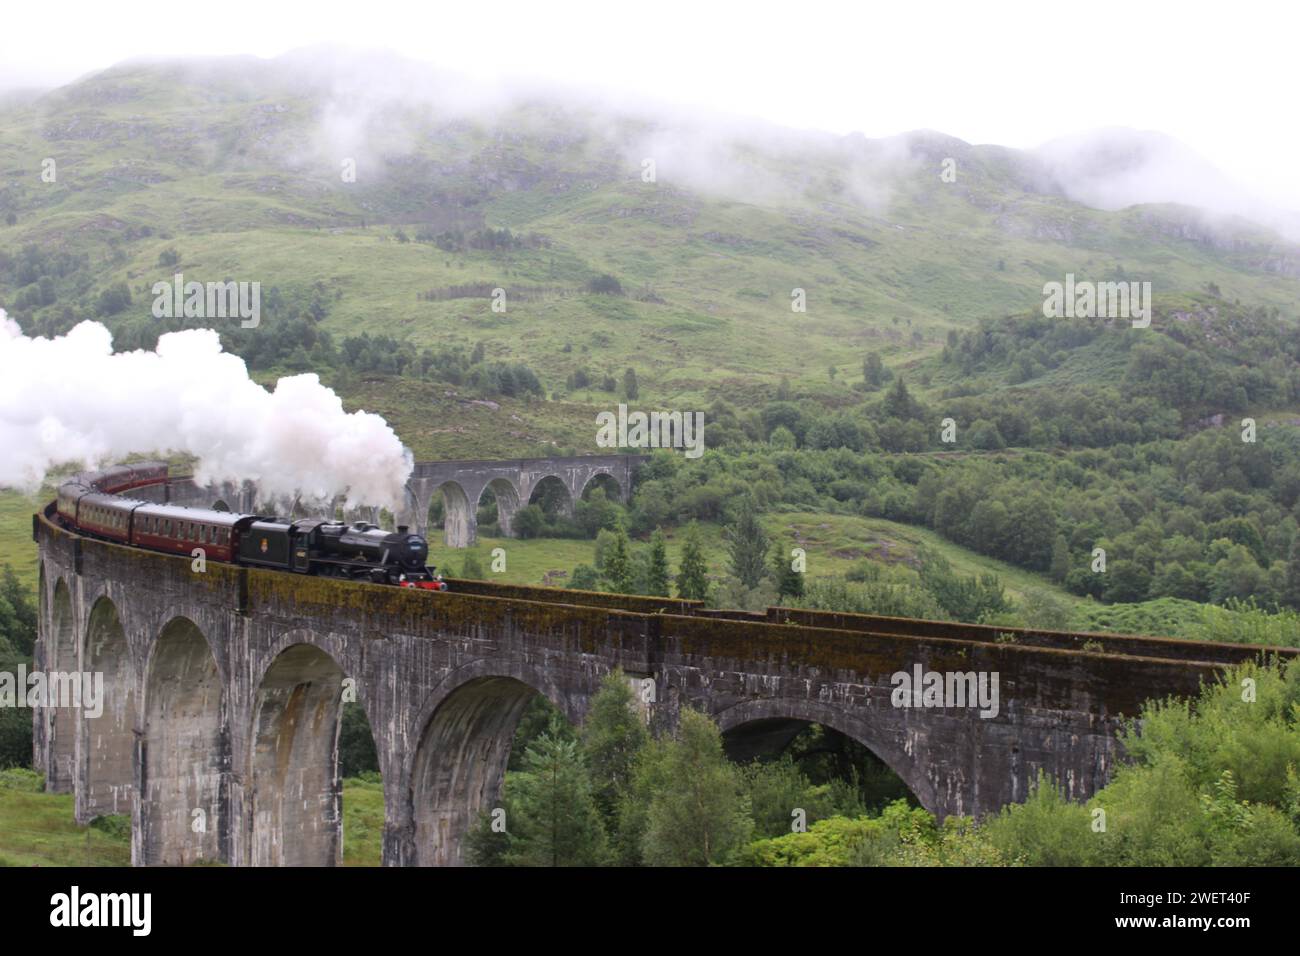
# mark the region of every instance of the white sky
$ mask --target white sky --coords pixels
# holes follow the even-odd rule
[[[385,0],[316,0],[280,5],[264,0],[194,4],[176,0],[28,2],[9,0],[0,16],[0,87],[29,81],[62,82],[132,56],[245,53],[268,57],[318,42],[384,48],[452,70],[487,77],[532,77],[754,116],[789,126],[881,136],[928,127],[974,142],[1030,147],[1057,136],[1109,125],[1153,129],[1175,136],[1264,198],[1300,210],[1300,116],[1296,110],[1300,81],[1300,8],[1290,0],[1234,0],[1229,4],[1092,0],[1074,3],[906,0],[884,5],[863,0],[766,2],[533,0],[529,2]]]

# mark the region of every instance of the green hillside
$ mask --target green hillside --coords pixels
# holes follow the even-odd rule
[[[1015,599],[1042,588],[1074,608],[1085,594],[1115,604],[1167,597],[1216,603],[1257,594],[1266,606],[1300,602],[1287,571],[1300,497],[1300,248],[1254,225],[1164,204],[1104,212],[1072,201],[1035,154],[922,131],[883,140],[784,130],[534,98],[469,109],[444,91],[410,87],[398,99],[278,59],[128,64],[0,105],[0,303],[30,334],[59,334],[85,318],[106,322],[123,348],[152,347],[161,331],[214,325],[259,381],[314,370],[353,407],[381,413],[419,459],[597,453],[595,414],[619,404],[707,412],[707,456],[675,477],[656,476],[625,515],[637,541],[663,526],[674,561],[681,526],[698,519],[714,579],[727,576],[721,530],[752,495],[772,536],[809,542],[809,578],[846,576],[861,562],[911,562],[922,542],[964,575],[994,570]],[[1043,319],[1043,284],[1065,278],[1151,282],[1156,316],[1149,330],[1123,321]],[[154,318],[152,287],[179,272],[189,281],[260,282],[261,324],[242,330],[236,318]],[[591,542],[553,524],[554,535],[507,544],[511,579],[534,583],[590,561]],[[2,556],[32,580],[25,499],[0,496]],[[1242,417],[1261,423],[1259,447],[1194,431]],[[1119,562],[1105,579],[1087,570],[1099,544]],[[939,436],[947,419],[958,427],[955,445]]]
[[[533,102],[470,117],[427,108],[382,108],[355,119],[356,182],[342,182],[342,154],[324,136],[340,107],[330,95],[276,64],[219,61],[202,68],[122,66],[0,111],[0,250],[0,300],[28,328],[58,332],[84,317],[151,334],[152,285],[182,271],[187,279],[257,281],[292,304],[310,299],[323,332],[390,336],[418,351],[484,343],[489,359],[525,362],[538,373],[546,395],[566,393],[568,376],[581,368],[596,376],[637,366],[641,402],[701,407],[713,399],[754,400],[787,376],[796,388],[830,402],[847,402],[865,349],[879,350],[892,368],[937,355],[949,330],[1042,305],[1042,284],[1070,273],[1104,279],[1116,273],[1152,280],[1157,304],[1172,308],[1213,282],[1226,299],[1243,299],[1296,319],[1300,251],[1244,224],[1189,227],[1187,210],[1154,206],[1105,213],[1070,202],[1046,187],[1028,155],[924,132],[881,142],[790,133],[769,142],[756,133],[707,154],[718,168],[700,172],[671,150],[659,158],[654,183],[641,182],[638,150],[673,123]],[[417,396],[426,417],[455,418],[457,439],[477,448],[480,431],[500,435],[492,453],[523,453],[544,442],[591,444],[590,430],[573,429],[582,407],[606,407],[610,397],[576,388],[570,402],[514,428],[514,409],[472,414]],[[624,294],[592,294],[587,283],[602,274],[616,277]],[[117,283],[126,283],[131,301],[119,309],[99,299]],[[43,264],[23,272],[20,249],[37,247]],[[264,316],[263,336],[290,317],[288,308]],[[940,163],[956,158],[957,182],[940,180]],[[793,289],[806,292],[807,313],[791,312]],[[363,383],[343,383],[350,398],[371,398]],[[493,288],[506,290],[506,312],[491,309]],[[56,182],[40,179],[45,158],[55,160]],[[434,436],[415,435],[433,451],[446,452]]]

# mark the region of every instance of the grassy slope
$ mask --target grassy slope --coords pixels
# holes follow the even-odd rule
[[[266,74],[253,86],[219,73],[197,84],[160,68],[130,67],[92,78],[29,105],[0,112],[0,168],[13,175],[3,200],[20,213],[14,226],[0,225],[0,244],[15,249],[28,242],[89,252],[93,279],[87,289],[60,288],[54,311],[88,298],[111,281],[127,280],[136,295],[130,316],[147,323],[150,285],[174,271],[157,265],[162,249],[177,247],[188,278],[235,277],[293,289],[319,282],[337,296],[324,325],[339,336],[365,331],[395,335],[421,347],[486,341],[490,357],[528,360],[553,392],[579,364],[596,373],[638,365],[643,402],[692,407],[720,394],[738,403],[788,376],[797,388],[847,400],[865,349],[881,349],[891,365],[905,367],[937,351],[948,328],[1041,304],[1042,282],[1070,273],[1104,276],[1121,264],[1129,276],[1152,277],[1159,297],[1217,282],[1226,296],[1279,305],[1294,318],[1297,281],[1261,270],[1257,253],[1224,251],[1156,231],[1135,211],[1105,213],[1025,190],[1000,151],[937,138],[871,186],[882,201],[855,200],[846,154],[805,143],[797,163],[775,155],[747,154],[739,171],[779,185],[747,202],[695,190],[665,161],[657,184],[641,183],[626,164],[626,141],[591,117],[563,110],[539,124],[519,112],[477,123],[421,115],[411,122],[420,135],[362,165],[355,185],[339,182],[336,156],[310,148],[320,103]],[[482,224],[545,235],[546,248],[447,253],[428,243],[397,243],[392,233],[451,216],[469,228]],[[544,286],[557,292],[533,301],[512,295],[506,315],[493,314],[486,299],[421,302],[418,291],[481,281],[512,291]],[[650,286],[663,303],[581,294],[582,283],[600,271],[616,274],[630,293]],[[945,149],[961,154],[959,183],[943,185],[930,167]],[[60,161],[58,183],[44,184],[30,174],[47,155]],[[525,453],[537,430],[518,429],[504,453]],[[790,292],[807,290],[808,314],[791,313]],[[127,228],[145,224],[155,233],[126,239]],[[582,395],[583,404],[605,407],[605,397]],[[483,424],[465,415],[467,432],[481,433]]]
[[[795,545],[807,551],[807,574],[811,578],[842,574],[864,559],[889,563],[911,563],[922,545],[943,554],[959,574],[997,573],[1012,597],[1021,597],[1029,590],[1046,591],[1072,608],[1086,602],[1056,586],[1046,578],[961,548],[924,529],[881,519],[802,512],[767,514],[761,518],[774,544],[786,552]],[[440,548],[434,532],[433,560],[448,562],[453,572],[462,569],[465,554],[475,553],[488,579],[521,584],[541,584],[547,571],[571,572],[577,564],[593,564],[594,542],[587,540],[544,539],[524,540],[481,537],[475,548],[462,551]],[[729,564],[720,526],[702,523],[705,556],[712,575],[721,577]],[[680,529],[665,530],[670,567],[675,575],[680,555]],[[491,573],[491,551],[499,547],[505,550],[506,570],[502,573]],[[555,576],[553,586],[563,586],[564,577]]]
[[[31,525],[32,515],[37,507],[36,500],[9,490],[0,490],[0,565],[7,564],[11,565],[21,580],[35,590],[37,581],[36,558],[36,547],[31,538]]]
[[[0,780],[0,866],[130,866],[130,839],[76,824],[73,818],[73,796],[69,794],[51,794],[33,790],[41,781],[28,771],[6,771],[18,786],[7,786]],[[344,822],[343,826],[344,866],[379,866],[381,857],[383,824],[383,797],[381,784],[349,779],[344,781],[343,796]]]
[[[38,792],[32,788],[41,786],[40,779],[30,771],[4,771],[0,781],[0,836],[4,839],[0,852],[0,865],[15,866],[125,866],[130,864],[129,841],[94,828],[77,825],[73,818],[73,795]]]

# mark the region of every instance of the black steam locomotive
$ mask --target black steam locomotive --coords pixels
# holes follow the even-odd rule
[[[434,590],[446,590],[446,584],[427,567],[428,547],[426,539],[403,526],[391,533],[362,521],[351,525],[319,519],[306,519],[289,522],[273,519],[256,519],[241,532],[236,559],[239,563],[328,576],[366,579],[374,582]]]
[[[283,520],[274,517],[195,508],[122,496],[122,492],[167,497],[168,468],[165,464],[153,462],[76,475],[60,486],[54,510],[62,524],[79,532],[125,544],[188,556],[201,548],[207,559],[316,575],[322,575],[436,591],[448,589],[436,569],[426,566],[428,547],[426,539],[401,525],[392,533],[363,522],[351,525],[319,518]]]

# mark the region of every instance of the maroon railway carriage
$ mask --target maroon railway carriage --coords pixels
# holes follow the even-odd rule
[[[135,488],[165,482],[168,478],[168,464],[160,462],[143,462],[131,465],[119,465],[100,471],[78,476],[83,484],[87,484],[96,490],[109,494],[117,494]]]
[[[136,508],[133,515],[131,544],[171,553],[190,555],[197,548],[201,548],[208,559],[231,563],[238,552],[240,535],[260,516],[185,507],[174,505],[145,503]]]
[[[56,500],[57,514],[68,524],[73,525],[77,524],[77,505],[81,497],[93,493],[93,489],[81,481],[81,476],[77,476],[59,486]]]
[[[76,524],[83,530],[104,538],[124,543],[130,543],[132,513],[145,502],[95,492],[81,495],[77,501]]]
[[[78,473],[59,486],[56,498],[56,513],[67,523],[85,528],[88,532],[117,541],[129,541],[131,513],[142,501],[113,497],[124,491],[165,482],[168,478],[168,465],[161,462],[143,462],[133,465],[120,465],[98,471]]]

